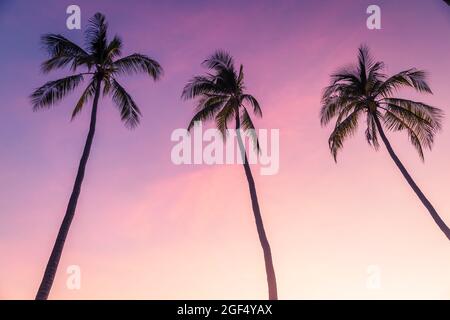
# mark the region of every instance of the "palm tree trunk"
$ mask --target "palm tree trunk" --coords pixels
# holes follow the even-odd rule
[[[414,191],[422,203],[426,208],[436,223],[450,241],[450,229],[441,218],[430,202],[425,196],[409,174],[395,153],[391,145],[384,132],[379,119],[375,117],[376,124],[381,137],[391,157],[395,163],[410,186]]]
[[[46,300],[50,292],[55,276],[61,256],[67,235],[75,213],[77,203],[80,193],[82,184],[84,177],[86,165],[89,157],[96,126],[97,108],[100,92],[101,77],[97,78],[96,90],[91,115],[90,126],[77,174],[73,189],[66,211],[63,221],[60,228],[50,257],[47,264],[43,278],[36,296],[36,300]]]
[[[248,182],[251,198],[253,211],[258,234],[264,255],[269,297],[270,300],[278,300],[276,278],[272,258],[270,245],[266,235],[260,211],[255,184],[249,164],[240,131],[240,125],[239,112],[236,110],[236,123],[237,137],[241,155],[243,159],[245,172]]]

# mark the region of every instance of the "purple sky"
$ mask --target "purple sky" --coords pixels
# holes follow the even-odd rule
[[[375,57],[386,62],[388,74],[416,66],[428,70],[434,96],[418,96],[406,91],[404,95],[422,100],[447,110],[449,102],[450,43],[449,39],[450,9],[443,1],[224,1],[76,1],[82,11],[82,27],[97,10],[105,14],[110,26],[110,35],[119,34],[124,40],[124,54],[142,52],[160,61],[165,71],[164,79],[155,83],[143,77],[123,78],[122,82],[145,114],[140,127],[133,131],[124,128],[116,111],[107,97],[101,101],[97,134],[75,220],[69,235],[52,297],[63,298],[264,298],[265,294],[263,262],[252,219],[246,183],[241,167],[212,167],[174,166],[170,160],[170,134],[174,129],[186,127],[193,112],[193,103],[180,101],[181,89],[192,76],[205,72],[200,63],[217,48],[225,49],[244,65],[247,89],[261,101],[264,117],[256,122],[259,128],[279,128],[281,133],[281,173],[272,177],[256,177],[264,217],[272,245],[282,298],[450,298],[450,255],[447,242],[395,168],[384,149],[376,153],[367,146],[361,134],[347,142],[336,166],[326,146],[330,128],[321,128],[318,119],[321,91],[336,68],[355,61],[357,48],[362,42],[369,45]],[[65,28],[66,8],[72,1],[0,1],[1,79],[0,98],[0,255],[8,258],[0,263],[0,298],[33,298],[65,208],[87,131],[89,107],[75,121],[70,122],[71,111],[80,92],[74,93],[51,110],[33,113],[28,97],[35,88],[66,72],[44,75],[38,69],[46,56],[38,41],[43,33],[60,33],[82,44],[82,31],[70,31]],[[425,165],[421,162],[403,134],[390,135],[399,155],[445,219],[450,223],[448,193],[450,146],[450,124],[447,117],[432,154],[427,152]],[[65,290],[65,266],[78,263],[84,271],[83,289],[78,292]],[[365,289],[366,267],[372,264],[380,265],[385,275],[385,287],[375,292]],[[382,9],[382,30],[371,31],[366,28],[366,7],[377,3]]]

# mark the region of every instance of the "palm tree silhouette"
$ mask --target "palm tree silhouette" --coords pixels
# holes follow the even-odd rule
[[[245,92],[243,68],[242,64],[238,73],[235,69],[233,59],[227,52],[217,51],[202,64],[213,72],[204,76],[196,76],[186,85],[181,96],[184,100],[198,98],[197,110],[188,127],[190,131],[197,121],[214,119],[217,127],[225,139],[228,122],[232,121],[234,117],[239,147],[249,188],[258,235],[263,251],[268,285],[269,299],[273,300],[277,299],[277,289],[275,273],[272,260],[271,249],[265,232],[258,201],[255,184],[247,158],[245,147],[240,133],[241,129],[248,132],[255,142],[255,146],[259,149],[255,128],[245,105],[252,107],[255,114],[261,118],[262,112],[259,103],[253,96]]]
[[[42,37],[42,42],[51,57],[42,64],[42,72],[47,73],[56,69],[67,67],[74,73],[82,66],[86,72],[79,73],[57,80],[48,82],[36,90],[31,96],[33,110],[37,110],[51,107],[80,85],[86,77],[90,78],[89,82],[72,112],[72,119],[81,111],[88,100],[93,99],[89,130],[70,199],[40,286],[36,296],[37,300],[44,300],[48,298],[54,279],[67,235],[76,210],[77,201],[79,197],[87,163],[89,156],[96,126],[97,108],[102,86],[103,84],[103,95],[111,95],[113,101],[118,108],[122,119],[127,127],[131,129],[138,125],[141,112],[131,96],[117,80],[117,76],[126,74],[145,73],[155,80],[159,79],[162,74],[162,68],[158,62],[142,54],[134,54],[118,59],[121,55],[122,41],[117,35],[109,42],[107,38],[107,32],[108,26],[105,20],[105,16],[97,12],[90,20],[85,32],[86,50],[62,36],[57,34],[47,34]]]
[[[325,88],[322,98],[322,106],[320,114],[322,126],[327,124],[336,117],[335,127],[329,138],[329,147],[336,162],[337,153],[343,146],[344,140],[356,132],[360,116],[365,115],[366,125],[365,135],[368,143],[377,150],[379,146],[378,135],[380,136],[389,154],[410,186],[427,209],[436,223],[450,241],[450,229],[441,218],[430,202],[419,188],[395,153],[384,131],[383,127],[391,131],[406,131],[410,141],[424,161],[424,147],[431,150],[434,140],[434,136],[441,128],[443,113],[440,109],[420,102],[394,97],[395,93],[403,87],[410,87],[421,93],[433,93],[426,81],[426,75],[424,71],[412,68],[388,77],[383,73],[384,66],[383,62],[373,60],[366,46],[360,46],[357,65],[340,69],[331,76],[331,85]]]

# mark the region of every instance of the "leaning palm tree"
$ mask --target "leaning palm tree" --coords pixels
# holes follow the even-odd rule
[[[256,116],[262,117],[262,112],[259,103],[253,96],[245,92],[243,68],[242,64],[238,73],[235,69],[233,59],[228,53],[219,50],[202,63],[212,71],[206,75],[194,77],[185,87],[181,97],[186,100],[198,98],[197,110],[188,127],[190,131],[198,121],[214,119],[217,127],[225,139],[228,124],[234,117],[238,143],[249,188],[257,230],[264,255],[266,272],[268,285],[269,299],[273,300],[277,299],[277,290],[276,279],[272,259],[271,249],[265,231],[261,215],[254,181],[241,134],[241,128],[249,134],[253,140],[255,147],[259,148],[254,126],[247,108],[251,107]]]
[[[421,93],[432,93],[427,81],[425,72],[417,69],[409,69],[388,77],[383,73],[384,63],[372,59],[366,46],[359,47],[358,65],[340,69],[331,76],[331,85],[325,88],[322,98],[321,119],[321,124],[326,125],[336,116],[336,123],[334,129],[329,138],[329,147],[336,162],[338,152],[343,146],[344,140],[356,132],[361,116],[365,116],[365,134],[367,142],[377,150],[379,146],[378,136],[380,136],[389,154],[410,186],[431,215],[434,220],[450,241],[450,229],[441,218],[435,209],[414,181],[395,153],[386,135],[384,130],[395,131],[406,131],[410,141],[419,154],[420,158],[424,161],[424,148],[431,149],[433,144],[435,135],[441,128],[443,113],[441,109],[420,102],[399,98],[394,94],[403,87],[410,87]]]
[[[78,87],[88,77],[88,83],[72,113],[72,119],[81,112],[85,104],[91,99],[93,100],[89,130],[70,199],[41,283],[35,299],[47,299],[51,289],[68,232],[74,216],[95,132],[98,102],[101,94],[111,96],[120,113],[122,120],[129,129],[138,126],[141,113],[131,96],[117,80],[117,76],[127,74],[144,73],[156,80],[162,75],[162,68],[158,62],[142,54],[134,54],[118,59],[121,55],[122,41],[117,35],[110,42],[107,37],[108,26],[103,15],[97,12],[90,20],[85,32],[86,50],[62,36],[57,34],[47,34],[42,37],[42,42],[51,57],[42,64],[42,71],[46,73],[60,68],[69,67],[73,75],[53,81],[48,82],[34,92],[31,96],[34,111],[52,107],[69,93]],[[85,68],[84,72],[77,73],[79,68]]]

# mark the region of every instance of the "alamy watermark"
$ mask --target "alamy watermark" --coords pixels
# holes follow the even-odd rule
[[[218,129],[210,128],[203,130],[202,122],[196,122],[191,132],[186,129],[177,129],[172,132],[170,141],[177,142],[172,148],[171,153],[171,162],[177,165],[188,164],[200,165],[243,164],[244,162],[238,142],[238,132],[234,129],[227,129],[225,138]],[[274,175],[278,173],[279,169],[279,129],[260,129],[255,131],[247,130],[239,130],[245,149],[247,156],[247,160],[249,164],[260,164],[260,175]],[[258,137],[259,151],[253,138],[256,134]]]
[[[69,265],[66,271],[68,275],[66,282],[66,285],[67,289],[72,290],[80,290],[81,288],[81,270],[80,266],[76,265]]]
[[[366,288],[374,290],[375,289],[380,289],[381,287],[381,267],[377,265],[369,265],[366,270],[367,274],[366,283]]]
[[[81,10],[79,6],[77,5],[69,5],[66,10],[66,13],[69,15],[66,20],[66,27],[70,30],[80,30],[81,28]]]
[[[367,18],[366,25],[369,30],[380,30],[381,28],[381,8],[377,5],[371,5],[367,7],[366,13],[371,15]]]

